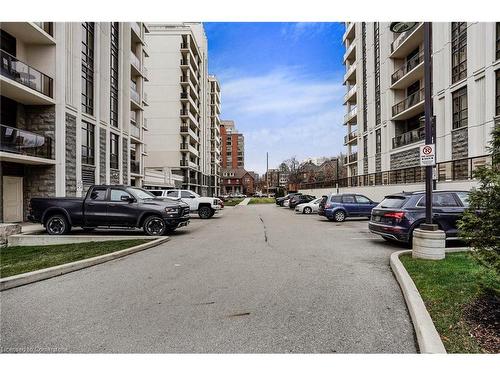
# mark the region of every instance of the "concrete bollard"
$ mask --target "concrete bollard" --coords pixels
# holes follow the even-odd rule
[[[412,257],[415,258],[435,260],[445,259],[446,236],[444,231],[440,230],[432,231],[419,229],[415,229],[413,233],[413,244]]]

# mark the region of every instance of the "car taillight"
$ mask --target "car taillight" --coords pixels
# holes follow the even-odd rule
[[[405,214],[404,212],[387,212],[389,213],[385,213],[383,216],[387,218],[392,218],[396,220],[396,222],[399,222],[404,218]]]

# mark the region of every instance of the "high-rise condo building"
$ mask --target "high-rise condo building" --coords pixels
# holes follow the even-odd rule
[[[36,22],[5,22],[0,25],[1,42],[0,103],[1,110],[0,141],[0,194],[2,201],[0,208],[0,222],[18,222],[26,219],[28,203],[32,197],[61,196],[82,196],[91,184],[126,184],[141,185],[143,173],[143,134],[147,127],[142,113],[147,101],[143,88],[148,76],[144,67],[147,51],[144,38],[148,30],[143,23],[96,22],[70,23]]]
[[[424,174],[419,162],[419,146],[424,143],[424,96],[423,23],[418,23],[409,31],[399,34],[391,32],[388,23],[347,22],[343,39],[346,49],[344,56],[346,93],[344,97],[346,134],[344,142],[347,147],[348,186],[357,186],[422,183]],[[435,142],[437,155],[435,177],[438,182],[469,181],[473,170],[479,166],[491,161],[487,149],[491,131],[500,118],[500,24],[472,22],[432,23],[432,88]]]
[[[203,195],[212,195],[214,186],[212,176],[217,176],[215,168],[212,175],[211,140],[212,108],[216,111],[220,110],[220,88],[214,77],[209,81],[207,40],[202,23],[160,23],[149,25],[150,32],[147,36],[147,42],[150,47],[150,57],[147,62],[151,80],[146,85],[149,94],[150,104],[146,111],[149,131],[145,139],[148,146],[147,168],[161,170],[165,167],[171,168],[172,172],[183,177],[182,187],[193,190]],[[212,106],[211,96],[216,97]],[[215,114],[213,120],[215,125],[217,121]],[[212,95],[212,82],[214,86]]]
[[[244,168],[244,135],[236,130],[234,121],[230,120],[221,120],[221,129],[222,151],[221,155],[222,161],[222,168],[231,169]]]

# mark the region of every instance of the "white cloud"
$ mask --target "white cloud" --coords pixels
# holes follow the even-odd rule
[[[345,91],[338,76],[324,79],[302,73],[301,67],[285,67],[262,75],[241,77],[233,74],[222,78],[222,102],[223,118],[235,120],[237,127],[245,134],[245,164],[247,169],[262,173],[265,169],[265,152],[270,151],[270,167],[275,166],[284,159],[294,155],[300,158],[316,155],[332,156],[342,150],[344,130],[342,124],[344,109],[342,105],[342,98]]]

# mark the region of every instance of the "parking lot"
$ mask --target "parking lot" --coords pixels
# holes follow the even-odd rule
[[[356,219],[340,223],[330,222],[317,215],[299,215],[288,209],[268,204],[226,207],[222,213],[209,220],[193,218],[190,225],[175,232],[168,243],[121,259],[41,282],[2,292],[1,336],[3,348],[34,348],[38,351],[75,352],[292,352],[312,353],[416,352],[413,329],[400,289],[390,270],[389,257],[392,252],[401,249],[369,233],[366,220]]]

